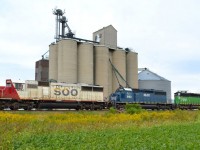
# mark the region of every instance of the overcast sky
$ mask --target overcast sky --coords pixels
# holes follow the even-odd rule
[[[200,0],[109,0],[103,0],[99,1],[91,0],[0,0],[0,77],[0,84],[5,84],[5,79],[10,78],[14,80],[21,80],[34,79],[35,73],[35,62],[41,58],[41,55],[47,51],[50,43],[54,42],[55,28],[55,17],[52,13],[52,9],[56,8],[65,9],[65,15],[68,19],[68,23],[72,31],[76,33],[76,37],[92,40],[92,33],[103,27],[107,26],[111,24],[118,30],[118,46],[125,48],[127,47],[131,48],[138,53],[138,60],[139,68],[147,68],[172,82],[172,94],[178,90],[187,90],[195,92],[200,92],[200,14]]]

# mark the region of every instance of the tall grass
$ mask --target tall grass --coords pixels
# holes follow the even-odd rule
[[[173,136],[178,136],[179,133],[186,137],[187,130],[184,132],[180,132],[181,128],[188,128],[188,130],[194,129],[196,133],[200,133],[198,127],[200,123],[199,121],[200,113],[199,111],[160,111],[156,112],[152,111],[146,111],[136,114],[119,113],[97,112],[39,112],[41,113],[35,112],[26,113],[22,112],[0,112],[0,149],[22,149],[26,148],[31,149],[59,149],[69,147],[76,149],[80,146],[84,149],[88,149],[90,144],[94,146],[91,149],[105,149],[119,148],[117,143],[121,143],[124,147],[133,145],[132,140],[138,143],[139,147],[142,145],[139,143],[145,143],[145,140],[149,141],[147,137],[155,139],[162,135],[164,140],[163,134],[169,134],[173,131],[175,132]],[[147,147],[151,149],[147,141]],[[123,140],[127,144],[123,145]],[[99,148],[95,147],[95,145],[99,145]],[[172,140],[166,139],[170,142]]]

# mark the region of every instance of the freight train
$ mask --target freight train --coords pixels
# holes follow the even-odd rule
[[[127,103],[137,103],[141,105],[145,109],[174,109],[178,108],[183,109],[195,109],[199,108],[200,104],[200,94],[188,93],[184,91],[179,91],[174,94],[175,98],[174,103],[167,103],[167,99],[166,92],[159,90],[154,90],[125,88],[121,86],[113,93],[110,96],[108,101],[104,98],[103,93],[103,87],[98,85],[78,84],[57,83],[51,82],[41,82],[30,80],[25,81],[25,83],[17,82],[12,82],[9,78],[6,82],[6,86],[0,86],[0,110],[4,110],[8,108],[12,110],[25,109],[23,110],[42,109],[58,109],[95,110],[107,109],[111,107],[114,107],[118,109],[124,108]]]

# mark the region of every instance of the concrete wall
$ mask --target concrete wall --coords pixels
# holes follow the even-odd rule
[[[93,40],[96,41],[100,42],[100,45],[105,45],[109,48],[111,48],[116,49],[117,47],[117,30],[111,25],[108,26],[103,28],[93,33]],[[97,40],[99,39],[100,41]]]
[[[138,62],[137,53],[131,52],[127,52],[121,49],[117,49],[117,30],[111,25],[108,26],[103,28],[93,33],[93,39],[95,40],[96,35],[100,36],[100,44],[94,44],[85,42],[85,43],[71,39],[62,39],[54,45],[50,45],[50,50],[49,54],[50,58],[49,62],[50,66],[49,71],[50,69],[50,77],[57,79],[58,82],[75,83],[80,83],[93,84],[100,85],[104,87],[104,97],[107,97],[118,88],[118,84],[110,63],[109,58],[116,68],[123,77],[124,79],[128,81],[129,85],[134,88],[138,88],[138,78],[137,74],[138,68]],[[120,81],[120,85],[126,86],[125,82],[118,76]]]
[[[119,87],[119,84],[122,85],[124,87],[126,87],[126,85],[125,81],[123,81],[126,80],[126,54],[125,50],[119,49],[115,50],[113,53],[113,57],[112,62],[115,68],[116,68],[123,78],[125,79],[123,80],[118,74],[113,73],[113,92],[117,90],[116,89],[120,88]],[[118,78],[118,80],[116,79]],[[117,82],[119,81],[119,83]],[[117,75],[117,78],[116,77]]]
[[[138,66],[138,54],[134,52],[131,52],[131,51],[127,53],[126,56],[126,78],[128,83],[130,87],[134,88],[138,88],[138,68],[137,70]]]
[[[94,76],[93,71],[94,65],[93,58],[94,60],[93,56],[94,58],[93,49],[93,44],[89,43],[81,43],[79,44],[78,45],[78,60],[77,58],[78,64],[78,73],[77,71],[78,79],[78,83],[81,83],[94,84]]]
[[[77,83],[77,41],[70,39],[65,39],[58,42],[58,82],[75,83]]]
[[[110,66],[109,61],[109,49],[107,47],[103,46],[95,46],[95,55],[94,62],[95,66],[94,71],[95,78],[94,76],[95,82],[96,85],[100,85],[104,87],[104,97],[108,97],[110,93],[109,92],[109,64]]]
[[[49,70],[49,80],[56,80],[57,82],[58,78],[58,44],[52,44],[50,45],[49,46],[49,68],[52,68],[50,69]]]

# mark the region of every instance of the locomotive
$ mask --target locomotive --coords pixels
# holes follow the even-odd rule
[[[140,104],[142,108],[147,109],[173,109],[173,105],[167,103],[167,97],[166,92],[161,90],[147,89],[141,89],[123,88],[121,85],[116,91],[116,92],[110,95],[110,101],[114,107],[115,106],[117,109],[124,108],[127,102],[128,103],[136,103]]]
[[[196,93],[189,93],[186,91],[179,91],[175,93],[174,94],[174,103],[176,106],[177,107],[181,109],[199,109],[200,105],[200,94]]]
[[[121,86],[113,93],[109,97],[109,101],[105,100],[103,94],[103,87],[96,85],[90,85],[81,83],[75,84],[60,83],[48,82],[40,82],[32,80],[28,80],[24,83],[18,82],[12,82],[9,78],[6,82],[6,86],[0,86],[0,110],[8,108],[12,110],[25,109],[23,110],[40,109],[72,109],[81,110],[85,109],[88,110],[107,109],[111,107],[114,107],[118,109],[124,108],[127,103],[136,103],[140,104],[142,108],[147,109],[172,109],[172,110],[177,108],[182,109],[198,109],[200,105],[200,94],[192,93],[188,93],[185,91],[179,91],[174,94],[174,103],[167,103],[167,99],[166,92],[160,90],[146,89],[139,89],[125,88]]]
[[[13,82],[9,79],[6,82],[6,86],[0,86],[0,109],[10,108],[12,110],[16,110],[22,108],[26,110],[30,110],[34,108],[36,109],[40,109],[44,108],[49,109],[58,108],[77,109],[102,109],[106,107],[105,105],[106,103],[103,98],[103,87],[99,86],[84,84],[77,84],[55,83],[44,83],[36,81],[31,80],[27,80],[25,83]]]

